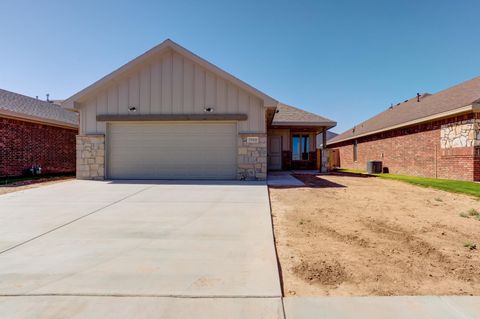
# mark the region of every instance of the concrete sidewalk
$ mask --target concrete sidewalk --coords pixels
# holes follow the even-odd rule
[[[287,319],[294,319],[298,318],[307,319],[387,319],[476,319],[480,318],[480,297],[456,296],[422,296],[392,297],[290,297],[284,298],[285,315]]]

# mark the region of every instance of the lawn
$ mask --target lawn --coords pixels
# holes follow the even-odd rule
[[[440,179],[411,176],[391,174],[368,174],[374,176],[385,179],[395,180],[404,182],[423,187],[428,187],[450,192],[457,193],[461,193],[471,195],[480,198],[480,184],[474,182]],[[344,169],[339,169],[336,171],[341,172],[359,174],[367,174],[366,172],[358,170]]]

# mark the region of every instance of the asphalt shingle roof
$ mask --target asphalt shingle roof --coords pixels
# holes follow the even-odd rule
[[[417,98],[415,97],[404,102],[398,104],[342,133],[327,142],[331,144],[341,141],[352,139],[358,136],[365,136],[371,133],[386,130],[391,127],[401,126],[402,124],[406,124],[412,121],[433,116],[467,106],[480,101],[480,76],[472,79],[434,94],[423,94],[420,98],[420,102],[417,102]]]
[[[18,114],[19,116],[24,115],[41,119],[57,121],[72,125],[78,125],[79,122],[78,113],[67,110],[56,104],[51,103],[34,98],[12,92],[6,90],[0,89],[0,110],[4,110]]]
[[[302,110],[292,106],[281,103],[277,104],[277,111],[274,115],[272,125],[309,125],[330,126],[332,127],[336,125],[336,122],[321,116]]]

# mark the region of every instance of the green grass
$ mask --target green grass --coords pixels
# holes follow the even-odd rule
[[[475,250],[477,249],[477,245],[474,243],[470,242],[466,242],[465,244],[464,242],[464,247],[465,247],[471,250]]]
[[[75,175],[76,174],[69,173],[66,173],[62,174],[50,174],[31,176],[10,177],[6,177],[0,178],[0,186],[5,185],[11,184],[19,182],[26,181],[42,179],[49,179],[61,177],[74,177]]]
[[[428,187],[437,189],[449,192],[466,194],[474,196],[480,199],[480,183],[471,182],[465,181],[461,181],[441,179],[418,177],[414,176],[410,176],[391,174],[372,174],[369,176],[375,176],[380,178],[400,181],[419,186],[424,187]],[[364,171],[347,169],[339,169],[336,171],[348,173],[363,174],[368,174]]]

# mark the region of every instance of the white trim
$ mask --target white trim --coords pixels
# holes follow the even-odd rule
[[[40,117],[18,113],[6,110],[0,109],[0,117],[10,118],[11,119],[34,123],[64,128],[73,129],[77,129],[78,131],[79,126],[77,125],[51,119],[48,119]]]
[[[93,92],[94,92],[115,78],[123,74],[134,66],[138,65],[150,57],[161,52],[171,49],[182,55],[187,57],[208,70],[232,82],[248,92],[262,99],[265,107],[275,107],[279,102],[264,93],[244,82],[204,59],[198,56],[169,39],[168,39],[134,59],[87,87],[65,100],[62,104],[63,107],[71,109],[80,107],[80,105],[74,103],[84,100],[86,96]]]
[[[327,142],[327,146],[333,144],[350,140],[383,132],[395,129],[413,125],[437,119],[471,111],[478,112],[480,109],[478,105],[471,104],[463,107],[457,108],[457,109],[444,112],[413,120],[399,124],[377,130],[361,134],[338,140]]]

